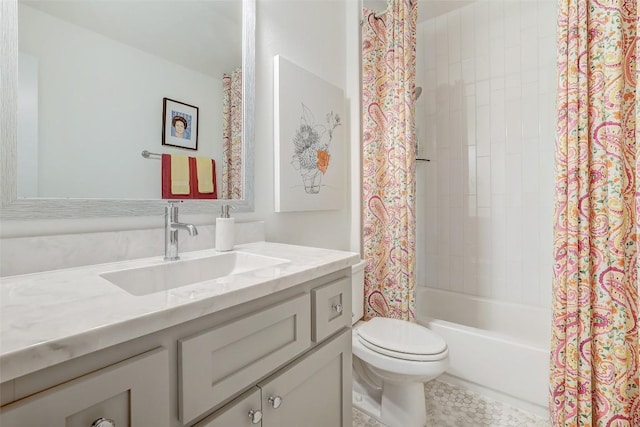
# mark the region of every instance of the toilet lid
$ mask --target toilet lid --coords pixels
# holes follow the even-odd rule
[[[358,328],[358,335],[366,346],[371,349],[380,353],[407,359],[412,360],[419,360],[424,358],[414,356],[428,356],[439,355],[447,350],[446,342],[439,336],[423,326],[403,320],[377,317],[370,320]],[[403,353],[408,357],[401,357]]]

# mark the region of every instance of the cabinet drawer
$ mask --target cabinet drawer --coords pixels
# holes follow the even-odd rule
[[[252,422],[252,416],[251,412],[257,413],[259,410],[261,414],[261,390],[257,387],[254,388],[234,400],[192,427],[251,427],[257,424]],[[254,413],[253,417],[257,420],[260,416]]]
[[[0,410],[0,424],[4,427],[79,427],[91,426],[94,421],[100,418],[112,419],[118,427],[125,426],[149,426],[168,427],[170,418],[169,409],[169,396],[168,353],[166,349],[157,349],[81,377],[6,406]]]
[[[345,278],[311,290],[313,327],[312,328],[312,341],[319,342],[340,329],[351,325],[351,278]]]
[[[179,340],[178,344],[179,392],[179,418],[185,425],[206,411],[222,402],[229,397],[254,383],[258,379],[282,365],[302,352],[310,346],[310,296],[306,294],[273,306],[259,312],[185,339]]]

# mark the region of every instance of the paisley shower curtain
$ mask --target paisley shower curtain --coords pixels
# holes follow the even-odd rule
[[[371,11],[365,10],[362,27],[362,116],[363,142],[362,153],[363,171],[362,184],[363,204],[363,255],[367,263],[365,270],[365,319],[380,316],[410,320],[415,317],[414,271],[415,267],[415,104],[413,95],[415,84],[417,0],[390,0],[387,11],[379,15]]]
[[[242,104],[242,71],[239,67],[230,74],[223,74],[223,158],[222,189],[220,198],[225,199],[242,199],[242,124],[243,107]]]
[[[559,0],[558,33],[558,82],[556,172],[556,199],[554,241],[553,318],[550,375],[550,410],[554,426],[599,426],[640,427],[640,382],[638,248],[640,240],[640,146],[640,91],[637,60],[640,56],[638,9],[637,0]]]

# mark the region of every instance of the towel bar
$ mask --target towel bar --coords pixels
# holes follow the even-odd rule
[[[150,152],[147,150],[143,150],[141,153],[142,157],[146,158],[150,158],[150,156],[161,156],[161,154],[157,153]]]

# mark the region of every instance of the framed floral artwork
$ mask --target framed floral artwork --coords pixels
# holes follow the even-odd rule
[[[300,67],[277,54],[274,58],[274,100],[275,180],[275,212],[326,210],[340,209],[345,206],[346,192],[346,155],[345,126],[343,122],[345,101],[343,90]]]
[[[162,137],[162,145],[166,145],[193,150],[197,150],[198,146],[198,118],[199,108],[195,106],[167,98],[163,98],[163,114]]]

